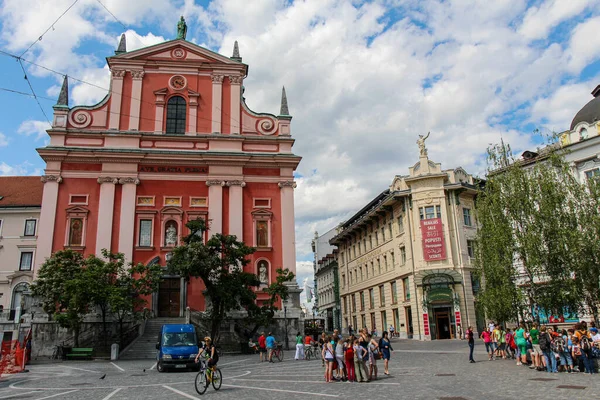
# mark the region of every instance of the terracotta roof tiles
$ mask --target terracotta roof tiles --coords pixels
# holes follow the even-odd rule
[[[40,176],[8,176],[6,177],[0,177],[0,208],[5,207],[34,206],[41,206],[42,201],[43,187]]]

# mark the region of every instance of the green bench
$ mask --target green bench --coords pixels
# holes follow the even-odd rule
[[[81,359],[90,358],[91,360],[94,350],[93,348],[72,348],[70,353],[66,355],[67,359]]]

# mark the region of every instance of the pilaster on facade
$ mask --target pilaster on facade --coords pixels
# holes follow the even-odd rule
[[[221,234],[223,231],[223,188],[226,184],[225,180],[207,180],[205,184],[209,187],[208,204],[208,217],[209,221],[208,228],[208,233],[210,237],[216,234]]]
[[[44,184],[42,199],[42,204],[40,216],[38,232],[53,232],[55,225],[58,201],[59,185],[63,180],[59,174],[46,174],[41,177],[41,180]],[[54,235],[50,234],[38,235],[34,272],[34,277],[38,275],[39,268],[52,253]]]
[[[111,250],[112,231],[114,210],[115,192],[115,185],[119,183],[119,179],[117,177],[101,176],[96,180],[100,185],[100,194],[98,210],[98,222],[96,236],[96,244],[95,255],[101,256],[103,248],[109,251]]]
[[[247,184],[242,180],[233,180],[231,181],[227,181],[226,185],[229,187],[229,235],[235,235],[238,239],[243,241],[243,189]]]
[[[221,133],[222,126],[222,91],[223,81],[225,76],[222,74],[211,74],[212,86],[212,110],[211,114],[212,124],[211,129],[212,133]]]
[[[142,92],[142,80],[145,74],[144,70],[131,70],[132,81],[131,98],[129,116],[129,130],[135,131],[139,130]]]
[[[292,180],[288,180],[277,183],[280,189],[281,213],[282,237],[283,267],[288,269],[295,274],[296,270],[295,231],[294,220],[295,222],[294,209],[294,188],[296,188],[296,183]]]
[[[109,119],[109,124],[108,128],[111,130],[119,130],[121,111],[121,106],[123,91],[123,81],[127,70],[114,68],[111,71],[112,75],[111,92],[111,99]]]
[[[230,124],[231,134],[236,135],[240,135],[240,119],[241,115],[239,111],[240,110],[241,94],[241,87],[243,80],[243,76],[239,75],[235,76],[230,74],[229,79],[231,84],[230,86],[231,90],[230,99]]]
[[[140,180],[136,177],[125,177],[119,178],[119,182],[122,186],[121,195],[120,218],[119,225],[120,227],[118,247],[118,251],[124,254],[126,262],[133,262],[133,251],[135,243],[135,237],[134,235],[137,187],[140,183]]]

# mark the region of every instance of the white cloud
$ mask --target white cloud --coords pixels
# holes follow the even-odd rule
[[[9,140],[4,134],[0,132],[0,147],[3,147],[8,146]]]
[[[32,120],[28,120],[21,123],[17,130],[17,133],[27,136],[35,135],[35,140],[39,140],[45,138],[47,134],[46,130],[51,128],[47,121]]]
[[[588,20],[577,25],[572,34],[569,48],[567,52],[568,64],[571,71],[576,73],[582,70],[588,64],[600,58],[600,17],[596,17]]]
[[[258,111],[278,113],[281,86],[285,84],[293,120],[294,153],[302,156],[296,193],[296,248],[298,260],[311,260],[310,244],[314,231],[325,232],[353,214],[390,184],[395,174],[405,174],[418,158],[416,135],[432,131],[428,144],[430,158],[446,168],[461,166],[475,175],[485,173],[484,156],[487,146],[504,138],[515,150],[536,147],[530,133],[521,131],[528,121],[558,130],[566,129],[574,113],[589,99],[592,82],[580,83],[576,75],[599,56],[598,7],[591,7],[592,1],[543,1],[528,9],[528,0],[464,1],[401,1],[381,0],[362,4],[349,0],[298,1],[266,0],[220,0],[203,7],[191,0],[131,2],[107,0],[103,3],[129,27],[126,31],[128,50],[174,38],[176,21],[182,13],[188,22],[188,39],[217,49],[229,57],[235,39],[239,41],[242,58],[250,67],[244,93],[250,107]],[[110,73],[103,63],[104,54],[84,54],[80,44],[93,40],[117,48],[118,36],[113,18],[93,0],[82,0],[27,54],[28,58],[98,85],[101,89],[71,81],[71,105],[94,103],[106,95]],[[22,51],[41,33],[30,27],[47,27],[72,1],[56,0],[52,4],[33,0],[6,0],[0,14],[3,24],[2,39],[10,51]],[[565,29],[554,44],[542,45],[559,25]],[[47,93],[55,98],[63,79],[59,76]],[[144,26],[154,23],[160,26],[141,36]],[[33,73],[45,77],[49,72],[32,68]],[[312,274],[312,265],[301,273]]]
[[[10,165],[4,162],[0,162],[0,176],[20,176],[24,175],[33,176],[42,174],[43,170],[39,168],[34,168],[32,164],[26,161],[22,163],[15,165]]]
[[[531,7],[527,12],[520,27],[519,32],[526,38],[532,40],[541,39],[547,36],[550,30],[562,22],[583,12],[590,4],[594,3],[594,0],[546,0],[538,7]]]

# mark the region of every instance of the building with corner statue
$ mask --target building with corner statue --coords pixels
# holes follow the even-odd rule
[[[355,329],[367,328],[380,334],[391,325],[401,337],[425,340],[455,338],[458,324],[476,326],[476,320],[484,317],[477,314],[474,296],[477,286],[471,275],[474,238],[476,234],[476,224],[474,210],[477,185],[473,177],[460,167],[444,170],[441,165],[429,159],[425,145],[426,137],[420,136],[418,142],[420,150],[419,161],[409,168],[409,174],[395,176],[389,188],[383,191],[349,219],[340,225],[330,243],[338,247],[338,257],[343,330],[350,325]]]

